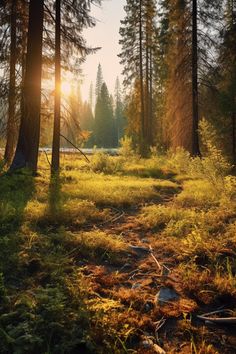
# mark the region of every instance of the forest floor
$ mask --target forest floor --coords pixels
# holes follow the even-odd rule
[[[213,317],[236,316],[236,230],[235,181],[227,176],[222,190],[222,177],[215,179],[215,171],[208,170],[207,175],[195,176],[184,171],[186,155],[148,159],[109,157],[97,154],[88,165],[75,155],[63,155],[61,177],[51,179],[45,156],[41,155],[39,175],[33,179],[26,171],[15,175],[2,175],[0,185],[0,353],[108,353],[181,353],[186,354],[207,353],[234,354],[236,346],[236,324],[218,324],[200,319],[196,316],[224,308],[226,312]]]

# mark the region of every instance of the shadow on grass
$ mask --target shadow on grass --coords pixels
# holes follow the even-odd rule
[[[20,173],[10,174],[6,174],[0,177],[0,234],[2,235],[14,232],[18,230],[22,223],[24,215],[24,211],[28,201],[32,198],[35,191],[34,178],[27,171],[23,171]]]
[[[22,172],[11,174],[5,174],[0,177],[0,272],[1,272],[8,277],[15,272],[11,270],[17,268],[18,260],[18,252],[19,254],[21,240],[18,234],[19,231],[24,219],[24,211],[28,202],[33,196],[35,191],[34,180],[33,176],[28,173],[28,171],[20,171]]]
[[[58,215],[59,215],[62,209],[63,205],[62,199],[61,184],[61,180],[59,175],[58,174],[54,174],[56,175],[51,176],[49,188],[49,196],[48,203],[49,213],[52,218],[54,217],[56,221],[58,219]]]

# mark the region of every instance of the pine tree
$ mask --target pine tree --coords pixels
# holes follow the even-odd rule
[[[8,119],[7,124],[6,145],[4,159],[9,165],[13,157],[15,144],[16,134],[16,75],[17,53],[17,0],[11,0],[10,31],[11,31],[10,38],[10,79],[9,83],[8,106]]]
[[[114,141],[114,121],[112,104],[110,96],[107,87],[105,83],[103,83],[101,89],[100,95],[98,97],[95,110],[94,133],[94,137],[95,143],[97,147],[109,148],[114,147],[115,142]]]
[[[59,162],[60,156],[60,135],[61,113],[61,0],[56,0],[55,7],[55,13],[56,11],[55,18],[55,86],[54,109],[54,125],[53,134],[52,155],[51,172],[56,173],[59,171],[60,161]]]
[[[99,94],[100,96],[102,86],[104,82],[103,77],[102,68],[100,63],[99,63],[97,72],[96,85],[95,90],[96,100],[98,100]]]
[[[91,106],[90,105],[86,100],[83,105],[81,121],[81,127],[82,129],[87,131],[92,132],[94,128],[94,118]]]
[[[192,127],[192,151],[191,151],[194,156],[200,155],[199,140],[198,134],[199,122],[199,111],[198,78],[198,4],[197,0],[192,0],[192,57],[192,117],[193,122]]]
[[[15,145],[17,137],[20,100],[21,94],[23,75],[19,69],[23,60],[26,46],[25,41],[27,26],[27,18],[26,13],[27,7],[26,0],[4,0],[0,2],[0,38],[1,54],[0,58],[2,79],[1,84],[0,96],[3,100],[2,110],[3,109],[7,108],[7,112],[3,114],[2,125],[2,133],[6,134],[6,144],[4,157],[7,164],[11,163],[14,153]]]
[[[220,79],[218,85],[219,93],[220,91],[221,109],[222,114],[225,118],[224,126],[228,126],[227,133],[225,137],[225,141],[228,141],[228,150],[230,150],[229,153],[232,157],[232,161],[235,166],[236,164],[236,0],[228,0],[226,4],[225,19],[225,24],[224,28],[222,32],[222,44],[220,48],[219,59],[219,67]]]
[[[115,123],[115,127],[116,131],[117,139],[116,145],[118,146],[120,140],[124,135],[125,128],[126,122],[124,111],[124,105],[122,101],[121,87],[120,84],[119,78],[117,77],[115,85],[115,92],[114,96],[115,100],[115,108],[114,113]]]
[[[124,77],[124,85],[126,89],[134,89],[135,84],[135,91],[139,85],[140,115],[137,119],[137,124],[139,127],[139,149],[142,156],[146,156],[150,146],[152,144],[153,106],[153,44],[155,41],[154,37],[156,36],[155,25],[155,18],[156,12],[155,1],[139,0],[127,0],[127,5],[125,6],[126,16],[125,18],[121,23],[120,33],[121,37],[120,43],[122,47],[122,52],[120,53],[121,63],[124,67],[123,73]]]
[[[20,125],[19,137],[15,154],[11,167],[12,171],[17,168],[28,167],[35,174],[37,170],[38,153],[40,130],[40,119],[41,97],[41,86],[42,64],[42,51],[43,29],[44,7],[44,0],[35,1],[31,0],[29,4],[29,14],[28,37],[25,74],[23,89],[23,100],[22,115]]]
[[[92,110],[94,106],[94,91],[93,84],[91,81],[89,91],[89,102],[88,102]]]
[[[160,32],[162,37],[161,40],[161,52],[165,54],[163,55],[164,67],[164,80],[163,84],[162,95],[164,102],[164,109],[163,128],[165,145],[174,149],[178,147],[182,147],[192,153],[192,146],[193,125],[192,114],[192,96],[191,92],[192,74],[191,49],[191,13],[186,1],[182,0],[167,0],[162,2],[163,12]]]

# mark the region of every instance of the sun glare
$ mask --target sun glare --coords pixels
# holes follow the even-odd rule
[[[61,86],[61,90],[62,94],[67,96],[70,95],[71,91],[71,86],[70,82],[66,81],[63,81]]]

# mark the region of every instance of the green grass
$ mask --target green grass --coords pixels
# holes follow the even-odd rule
[[[77,156],[63,155],[60,179],[50,179],[50,170],[44,156],[40,157],[39,177],[33,178],[25,171],[18,174],[1,176],[0,185],[0,353],[119,353],[136,352],[135,346],[144,332],[153,333],[155,327],[153,323],[163,316],[176,320],[176,327],[172,330],[176,340],[168,339],[165,344],[171,351],[185,339],[188,353],[194,345],[201,350],[218,350],[211,340],[208,330],[203,335],[200,329],[185,316],[200,310],[202,305],[213,306],[226,298],[228,306],[236,301],[236,269],[235,265],[236,245],[236,222],[235,177],[224,174],[221,163],[219,174],[214,158],[206,167],[207,161],[192,160],[184,151],[143,160],[133,154],[130,158],[122,157],[94,156],[90,165]],[[137,260],[129,251],[128,245],[135,240],[140,243],[140,239],[148,238],[157,259],[171,267],[174,282],[181,294],[181,301],[176,304],[162,309],[154,307],[148,314],[144,305],[153,298],[160,286],[169,284],[167,279],[155,278],[156,266],[152,259]],[[142,277],[132,280],[133,274],[118,271],[126,263],[142,271]],[[122,222],[126,222],[125,218],[112,222],[114,215],[121,215],[122,210],[131,217],[126,228],[122,229]],[[152,285],[148,288],[150,293],[145,292],[148,286],[133,291],[130,286],[136,282],[150,281]]]

